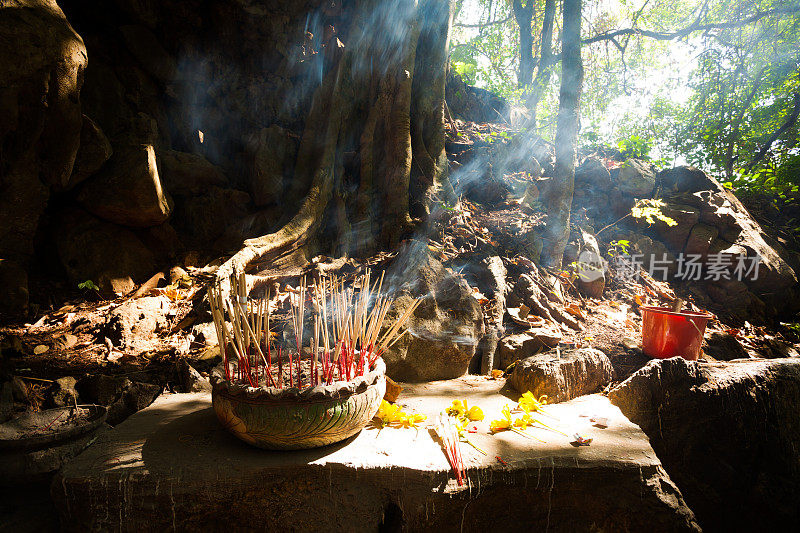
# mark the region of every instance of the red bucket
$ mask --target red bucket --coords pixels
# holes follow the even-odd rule
[[[642,333],[644,354],[649,357],[663,359],[680,356],[688,360],[698,360],[705,329],[708,321],[713,316],[707,313],[683,312],[675,312],[663,307],[640,306],[643,319]]]

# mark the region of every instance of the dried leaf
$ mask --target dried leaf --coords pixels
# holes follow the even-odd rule
[[[42,344],[36,346],[33,351],[34,354],[37,355],[43,354],[49,350],[49,346]]]

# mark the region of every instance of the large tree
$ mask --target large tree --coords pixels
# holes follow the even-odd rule
[[[285,261],[288,256],[299,254],[306,256],[322,251],[345,255],[391,248],[414,229],[412,214],[425,217],[432,199],[448,192],[446,156],[444,150],[444,84],[447,62],[451,7],[449,2],[438,0],[389,0],[357,2],[344,52],[316,90],[303,134],[294,175],[294,183],[307,191],[296,214],[276,232],[245,241],[244,247],[219,269],[217,277],[225,285],[230,274],[255,265]],[[356,175],[349,175],[343,162],[346,153],[357,152],[360,165]],[[326,220],[334,221],[330,226],[335,233],[322,243],[318,238]]]
[[[550,194],[546,199],[546,209],[548,213],[548,222],[545,231],[541,260],[545,266],[561,267],[563,253],[570,234],[570,215],[574,185],[575,162],[577,154],[577,138],[580,125],[580,100],[583,82],[583,65],[581,57],[581,0],[563,0],[562,74],[555,144],[556,158],[553,181]]]

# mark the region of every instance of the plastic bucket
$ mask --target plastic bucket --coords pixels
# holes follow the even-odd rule
[[[689,360],[698,360],[705,329],[708,321],[713,316],[707,313],[683,312],[674,312],[667,308],[646,306],[641,306],[643,325],[642,329],[643,351],[648,357],[664,359],[679,356]]]

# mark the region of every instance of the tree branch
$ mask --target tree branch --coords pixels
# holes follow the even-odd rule
[[[510,13],[506,18],[498,20],[491,21],[484,23],[473,24],[455,23],[454,26],[464,28],[480,28],[480,29],[495,25],[503,24],[510,21],[514,15]]]
[[[700,24],[699,19],[687,27],[673,32],[661,32],[636,28],[628,28],[605,32],[590,38],[582,40],[582,44],[589,44],[626,35],[637,35],[647,37],[658,40],[672,40],[683,37],[695,32],[719,29],[726,29],[740,27],[757,21],[768,16],[778,14],[790,14],[800,12],[800,5],[796,6],[782,7],[764,11],[759,11],[739,21],[731,21]]]
[[[763,159],[770,149],[772,145],[777,139],[797,122],[798,116],[800,113],[800,93],[798,92],[793,93],[794,101],[794,107],[792,112],[785,122],[768,140],[748,165],[746,170],[749,172],[753,166]]]

